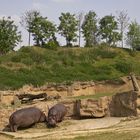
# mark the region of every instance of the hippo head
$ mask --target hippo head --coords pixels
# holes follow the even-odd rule
[[[56,119],[53,117],[49,117],[48,120],[48,126],[51,127],[55,127],[56,125]]]
[[[43,113],[41,113],[40,122],[42,122],[46,121],[46,117],[45,113],[41,112]]]

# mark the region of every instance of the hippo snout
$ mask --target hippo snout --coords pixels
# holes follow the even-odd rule
[[[48,127],[55,127],[56,125],[56,121],[53,119],[49,119],[48,122]]]

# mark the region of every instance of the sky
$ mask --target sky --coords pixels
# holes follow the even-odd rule
[[[28,34],[26,30],[22,27],[20,26],[19,21],[20,23],[20,18],[22,14],[29,10],[39,10],[43,16],[47,16],[49,20],[57,24],[59,24],[59,19],[58,19],[62,12],[69,12],[73,14],[77,14],[80,12],[86,13],[91,10],[96,12],[98,19],[111,14],[116,15],[116,11],[120,11],[124,10],[127,11],[128,15],[132,21],[136,19],[136,20],[140,25],[140,0],[0,0],[0,17],[7,16],[11,16],[12,18],[19,27],[19,29],[22,33],[22,43],[18,45],[20,46],[24,45],[28,45]],[[58,41],[63,45],[65,42],[63,37],[58,36]]]

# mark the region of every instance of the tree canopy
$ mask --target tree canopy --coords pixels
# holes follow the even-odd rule
[[[56,30],[55,26],[52,22],[47,19],[47,17],[38,16],[32,21],[31,26],[31,32],[33,36],[33,40],[34,40],[36,45],[38,46],[42,46],[46,44],[49,40],[54,38]]]
[[[62,13],[60,17],[59,16],[60,24],[58,28],[60,34],[64,37],[65,37],[66,41],[66,45],[69,46],[73,45],[71,43],[71,42],[75,42],[77,39],[77,34],[76,32],[78,31],[77,24],[78,26],[78,21],[77,21],[75,16],[74,14],[70,14],[69,12],[65,13]]]
[[[129,26],[127,36],[127,41],[128,45],[130,45],[131,46],[133,50],[140,50],[140,26],[135,20],[133,23],[132,21],[130,25]]]
[[[7,18],[7,20],[4,16],[1,20],[0,18],[0,53],[1,55],[6,53],[10,51],[11,50],[13,50],[16,45],[21,41],[21,34],[18,30],[18,27],[15,25],[13,19],[12,21],[10,17]]]
[[[121,40],[121,35],[118,31],[118,25],[117,21],[116,21],[114,16],[110,15],[109,15],[107,16],[106,16],[101,19],[99,23],[100,25],[100,31],[99,31],[102,38],[103,39],[107,40],[106,41],[106,43],[108,43],[110,45],[115,45],[116,42],[120,40]]]
[[[128,15],[126,11],[122,11],[118,12],[116,17],[111,14],[112,15],[107,15],[101,18],[102,19],[97,18],[97,14],[93,11],[90,11],[86,14],[85,15],[81,12],[77,14],[77,18],[75,14],[71,14],[70,12],[62,13],[61,14],[59,18],[60,23],[57,25],[53,22],[49,20],[46,16],[42,16],[42,14],[37,10],[30,10],[22,14],[20,24],[26,29],[29,34],[28,45],[30,46],[31,35],[32,36],[34,43],[34,45],[44,47],[52,48],[53,45],[55,49],[55,47],[60,46],[58,41],[57,40],[58,34],[65,38],[66,42],[66,46],[72,46],[72,42],[73,43],[75,47],[81,46],[81,40],[84,39],[85,42],[82,42],[82,44],[85,43],[83,47],[91,47],[106,43],[109,46],[120,46],[124,47],[124,44],[127,45],[131,46],[133,49],[140,50],[139,43],[140,33],[139,24],[135,21],[130,24]],[[21,41],[21,35],[19,31],[18,33],[18,26],[14,24],[14,20],[13,22],[10,18],[4,18],[0,20],[1,24],[0,26],[1,46],[1,54],[3,54],[14,48],[19,41]],[[126,31],[128,31],[127,35]],[[121,41],[121,46],[120,44]]]
[[[84,38],[86,42],[86,45],[84,45],[89,47],[90,46],[95,46],[93,45],[97,44],[97,35],[98,31],[97,24],[97,16],[95,12],[91,11],[88,11],[90,12],[86,14],[84,20],[84,21],[82,25],[83,32]]]

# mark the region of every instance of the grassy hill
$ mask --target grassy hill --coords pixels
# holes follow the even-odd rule
[[[57,50],[53,50],[35,47],[25,47],[16,52],[12,52],[4,56],[0,56],[0,90],[9,89],[16,89],[21,87],[26,84],[31,84],[35,86],[39,86],[44,84],[47,82],[57,82],[55,83],[64,82],[70,83],[72,81],[88,81],[92,80],[94,81],[119,79],[120,76],[128,75],[132,71],[136,73],[136,74],[140,74],[140,52],[134,52],[130,50],[126,49],[114,48],[105,47],[89,48],[58,48]]]

